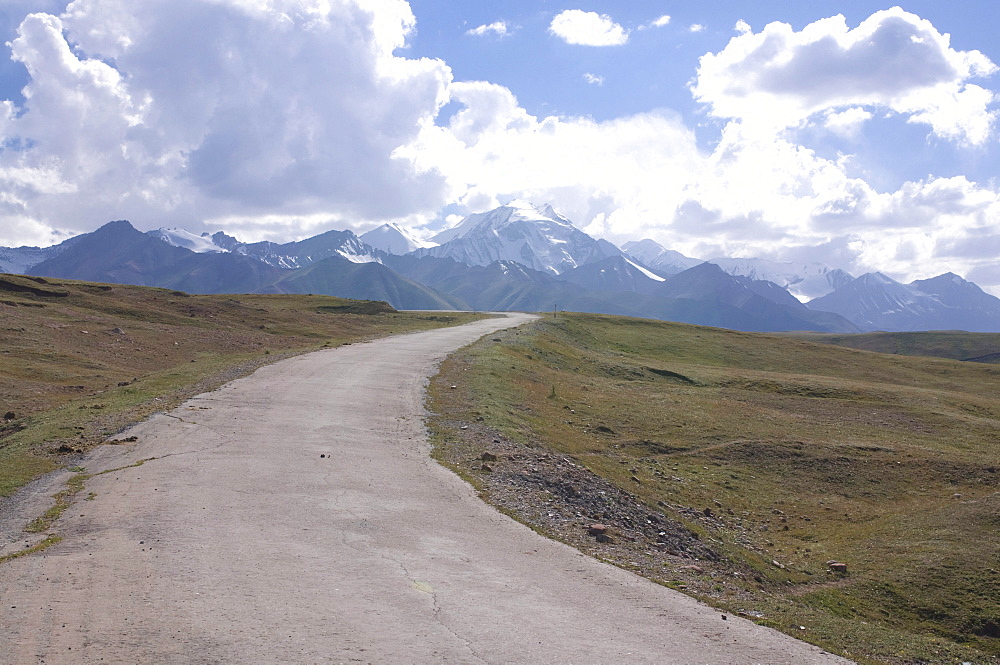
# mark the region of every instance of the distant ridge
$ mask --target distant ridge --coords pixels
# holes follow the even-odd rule
[[[985,293],[976,285],[952,273],[948,273],[929,279],[903,284],[880,273],[867,273],[831,293],[808,303],[810,309],[837,312],[865,330],[907,331],[960,329],[972,332],[1000,332],[1000,299]]]
[[[666,248],[650,239],[624,244],[627,252],[583,232],[550,206],[514,201],[489,211],[471,215],[434,237],[440,245],[418,240],[398,224],[385,224],[359,237],[352,232],[332,230],[299,241],[247,243],[221,232],[197,235],[173,227],[142,233],[122,219],[49,248],[0,248],[0,261],[8,261],[9,270],[45,276],[173,288],[194,293],[311,293],[385,301],[398,309],[567,310],[650,318],[751,331],[805,331],[839,333],[878,330],[897,331],[951,329],[1000,333],[1000,300],[953,273],[904,285],[876,272],[855,279],[843,271],[818,264],[718,258],[706,263]],[[801,300],[810,293],[823,293],[804,305]]]
[[[351,232],[329,232],[303,242],[286,244],[262,243],[251,246],[240,245],[235,251],[197,253],[185,248],[166,243],[160,238],[137,230],[127,221],[109,222],[93,233],[79,236],[76,243],[56,256],[33,267],[28,274],[91,281],[165,287],[193,293],[311,293],[359,299],[384,300],[397,309],[433,309],[462,308],[462,303],[436,293],[430,287],[414,284],[381,265],[370,261],[352,261],[330,247],[352,246],[357,237]],[[272,265],[251,254],[238,251],[241,247],[250,247],[276,262],[293,255],[301,262],[308,256],[309,266],[305,269],[286,269]],[[317,261],[311,259],[322,252],[329,255]]]

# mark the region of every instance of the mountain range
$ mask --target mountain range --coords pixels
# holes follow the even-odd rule
[[[330,231],[299,241],[245,243],[223,233],[196,235],[179,228],[139,232],[128,221],[115,221],[51,247],[0,248],[0,271],[47,277],[164,287],[194,293],[311,293],[384,301],[400,309],[451,309],[547,311],[558,309],[652,318],[751,331],[806,331],[843,332],[954,329],[985,332],[1000,331],[1000,300],[953,273],[904,285],[876,272],[856,277],[820,264],[795,264],[753,259],[716,258],[705,261],[687,257],[647,239],[618,246],[585,233],[550,207],[515,201],[490,211],[471,215],[429,241],[420,240],[398,225],[388,223],[359,237],[350,231]]]

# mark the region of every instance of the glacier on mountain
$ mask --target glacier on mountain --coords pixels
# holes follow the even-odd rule
[[[430,241],[421,240],[407,230],[395,223],[386,223],[361,235],[360,239],[370,246],[392,255],[403,255],[418,249],[434,247],[438,243]]]
[[[228,252],[256,258],[272,266],[290,270],[304,267],[330,256],[338,255],[354,263],[380,263],[379,250],[365,243],[351,231],[330,231],[304,240],[281,244],[268,241],[245,243],[221,232],[210,235],[206,233],[199,235],[177,228],[161,228],[146,233],[170,245],[184,248],[197,253],[221,253]]]
[[[668,249],[651,239],[644,239],[639,241],[629,241],[622,245],[621,249],[629,256],[651,269],[662,275],[670,275],[679,273],[702,263],[701,259],[690,258],[677,251]]]
[[[147,233],[152,236],[160,239],[170,245],[185,248],[197,253],[226,252],[230,250],[215,243],[215,239],[208,232],[198,235],[180,228],[160,228]]]
[[[835,269],[819,263],[802,263],[775,261],[751,258],[726,258],[720,257],[708,260],[732,275],[739,275],[755,280],[763,280],[773,282],[785,288],[801,301],[805,302],[830,293],[853,280],[853,276],[840,269]]]
[[[470,265],[486,266],[496,261],[512,260],[539,271],[557,274],[596,260],[622,254],[619,249],[607,241],[596,240],[574,226],[570,220],[554,211],[551,205],[535,206],[525,201],[516,200],[487,212],[469,215],[455,226],[436,235],[433,240],[441,244],[435,247],[417,250],[415,254],[419,256],[449,257]]]

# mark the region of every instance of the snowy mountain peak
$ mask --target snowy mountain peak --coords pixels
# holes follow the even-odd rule
[[[686,256],[677,251],[668,249],[651,239],[645,239],[640,241],[631,241],[622,245],[622,250],[629,256],[651,269],[665,275],[677,274],[702,263],[701,259],[694,259]]]
[[[517,214],[527,219],[535,217],[540,217],[569,224],[573,224],[569,220],[555,211],[551,204],[536,205],[528,201],[520,199],[514,199],[499,208],[510,208]]]
[[[304,240],[282,244],[266,241],[244,243],[221,232],[210,235],[206,232],[200,236],[185,230],[160,228],[146,233],[172,246],[181,247],[197,253],[233,253],[258,259],[269,265],[285,269],[295,269],[307,266],[330,256],[340,256],[354,263],[380,262],[379,251],[363,241],[351,231],[329,231]]]
[[[180,228],[160,228],[147,233],[152,236],[156,237],[170,245],[185,248],[197,253],[215,253],[228,252],[229,250],[216,244],[213,237],[207,233],[198,235]]]
[[[417,249],[435,247],[436,243],[419,239],[410,232],[395,223],[386,223],[361,235],[360,239],[370,246],[394,255],[404,255]]]
[[[986,293],[977,285],[953,273],[949,272],[935,277],[923,280],[915,280],[907,286],[919,294],[930,296],[953,306],[969,308],[983,308],[988,309],[994,307],[993,297]]]
[[[863,329],[904,330],[931,330],[958,329],[983,332],[996,330],[1000,311],[1000,300],[982,291],[977,285],[949,272],[933,278],[902,284],[880,273],[868,273],[831,293],[807,304],[812,309],[835,312],[844,316]]]
[[[537,211],[537,207],[529,201],[522,199],[513,199],[500,208],[512,208],[518,210],[529,211]]]
[[[834,269],[819,263],[801,263],[748,258],[716,258],[709,261],[719,266],[726,272],[735,276],[744,276],[756,280],[764,280],[776,283],[786,289],[800,300],[805,301],[826,295],[854,280],[851,275],[839,269]],[[889,279],[882,274],[878,279]]]
[[[441,244],[463,237],[475,231],[482,232],[489,230],[498,231],[510,225],[520,222],[540,222],[575,229],[571,221],[558,213],[548,204],[537,206],[527,201],[521,200],[513,200],[507,204],[486,212],[472,214],[466,217],[455,226],[439,233],[432,238],[434,242]]]
[[[965,289],[970,290],[981,291],[978,286],[951,272],[948,272],[932,278],[921,280],[916,280],[910,283],[911,287],[916,288],[927,293],[935,293],[940,290],[946,290],[953,291]]]
[[[516,200],[487,212],[470,214],[455,226],[435,236],[434,241],[441,243],[438,247],[418,251],[419,256],[449,257],[466,264],[484,266],[499,260],[513,260],[535,270],[557,274],[575,267],[621,253],[617,248],[605,241],[596,240],[574,226],[572,222],[558,213],[550,205],[536,206],[523,200]]]

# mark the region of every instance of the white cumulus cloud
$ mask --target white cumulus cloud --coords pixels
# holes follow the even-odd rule
[[[988,139],[997,112],[991,109],[993,93],[968,81],[973,78],[989,76],[998,68],[979,51],[957,51],[951,48],[949,36],[941,33],[928,21],[898,8],[877,12],[852,30],[842,15],[820,20],[796,33],[789,24],[774,22],[758,33],[748,31],[734,38],[721,52],[702,56],[693,90],[696,99],[708,106],[712,115],[775,128],[799,126],[812,115],[834,109],[854,107],[882,107],[908,116],[911,121],[927,124],[935,134],[959,142],[980,145]]]
[[[595,75],[588,72],[584,73],[583,77],[586,82],[590,84],[599,86],[603,86],[605,79],[603,76]]]
[[[844,138],[851,139],[856,138],[859,134],[863,124],[873,117],[872,113],[862,108],[854,107],[839,112],[831,110],[826,113],[823,122],[824,126],[832,132]]]
[[[474,36],[483,36],[491,34],[501,37],[507,36],[511,34],[510,29],[505,21],[497,21],[492,23],[481,25],[475,28],[468,30],[466,34]]]
[[[554,17],[549,28],[550,32],[563,40],[568,44],[590,46],[615,46],[627,43],[629,36],[629,32],[607,15],[575,9],[564,11]]]
[[[11,46],[14,59],[25,65],[31,77],[21,109],[0,101],[0,144],[15,147],[0,152],[0,220],[31,218],[70,232],[92,229],[95,223],[125,217],[148,227],[180,220],[247,219],[262,215],[289,218],[286,235],[301,234],[301,221],[319,213],[328,218],[387,219],[441,206],[445,179],[432,172],[419,174],[393,151],[417,137],[422,122],[431,122],[446,99],[451,70],[441,61],[396,56],[416,22],[405,0],[371,3],[360,0],[143,0],[76,0],[60,15],[37,13],[25,17]]]
[[[639,26],[638,30],[644,30],[652,28],[658,28],[663,27],[669,24],[671,20],[671,15],[661,15],[661,16],[645,24]]]

